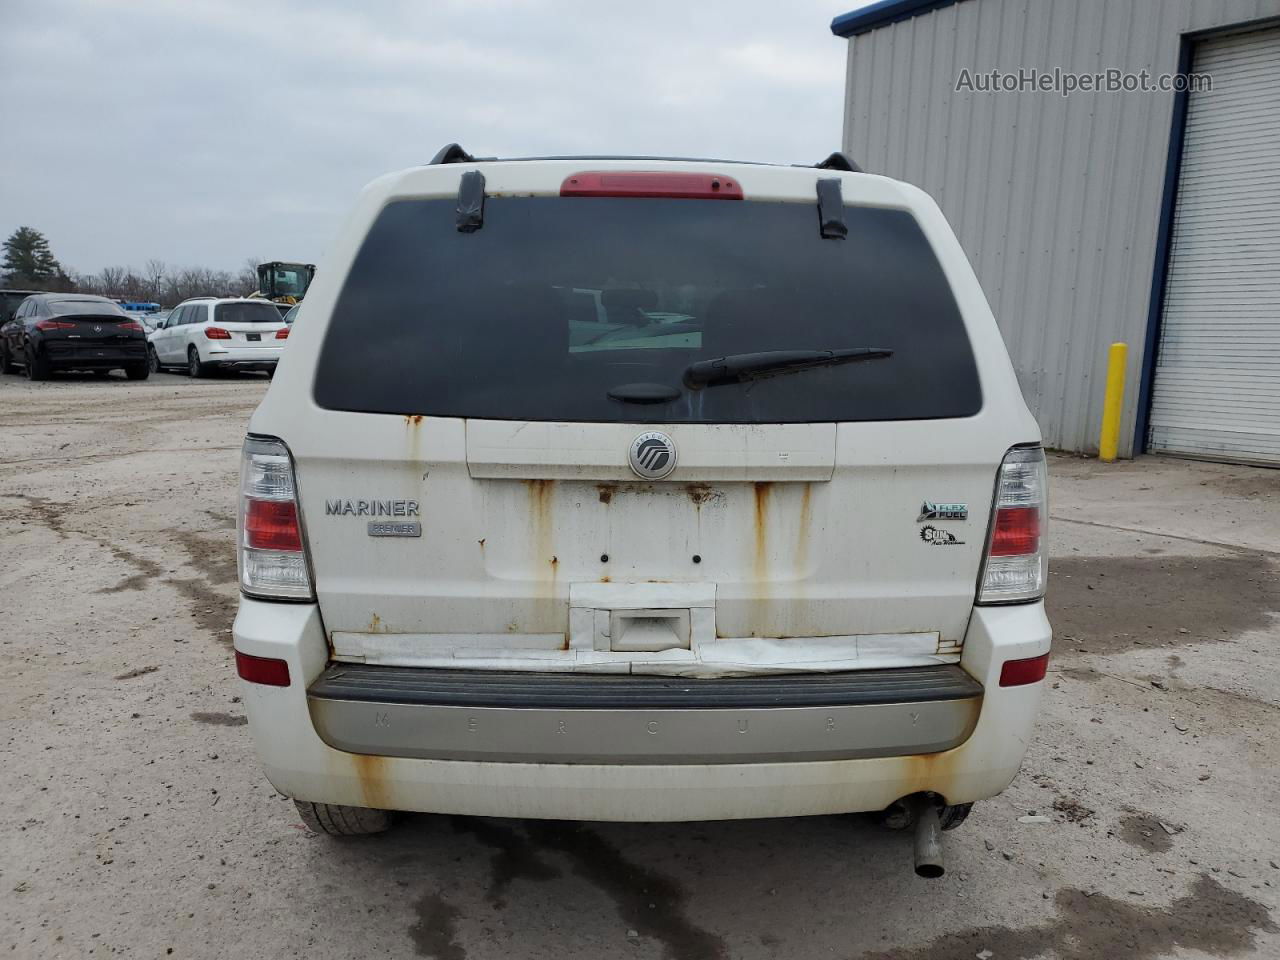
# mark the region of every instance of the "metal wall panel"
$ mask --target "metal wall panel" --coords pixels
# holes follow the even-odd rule
[[[1280,463],[1280,28],[1202,41],[1195,51],[1194,69],[1214,76],[1213,90],[1190,95],[1149,427],[1152,450]]]
[[[1023,390],[1050,447],[1096,452],[1108,343],[1121,339],[1131,344],[1121,454],[1131,453],[1173,103],[1173,93],[984,93],[955,90],[959,70],[1016,72],[1021,67],[1092,72],[1113,68],[1175,73],[1182,34],[1280,16],[1280,0],[966,0],[850,39],[843,148],[866,169],[915,183],[936,197],[974,265],[1009,347]]]

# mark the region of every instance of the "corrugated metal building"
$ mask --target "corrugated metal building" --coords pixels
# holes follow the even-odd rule
[[[843,147],[864,169],[916,183],[937,198],[971,259],[1004,333],[1028,402],[1040,420],[1048,446],[1096,453],[1108,346],[1115,339],[1131,344],[1120,453],[1154,450],[1280,464],[1280,0],[887,0],[836,18],[831,30],[849,41]],[[1093,75],[1111,69],[1150,76],[1209,73],[1213,86],[1188,92],[981,92],[979,75],[1031,69]]]

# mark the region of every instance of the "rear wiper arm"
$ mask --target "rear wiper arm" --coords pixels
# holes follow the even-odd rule
[[[810,368],[890,358],[893,354],[892,350],[872,346],[830,350],[793,350],[767,351],[737,354],[696,362],[685,368],[682,381],[690,390],[793,372]]]

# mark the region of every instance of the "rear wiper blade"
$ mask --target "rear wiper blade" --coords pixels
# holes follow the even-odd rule
[[[810,368],[890,358],[893,354],[892,350],[874,347],[860,347],[832,350],[795,350],[767,351],[737,354],[696,362],[686,368],[683,375],[683,383],[691,389],[730,383],[793,372]]]

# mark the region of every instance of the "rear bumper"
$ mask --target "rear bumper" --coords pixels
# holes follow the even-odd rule
[[[113,369],[128,365],[147,363],[146,341],[138,341],[127,345],[115,344],[101,346],[90,343],[68,344],[64,342],[47,343],[44,349],[51,367],[58,369]]]
[[[219,369],[254,370],[273,370],[277,365],[278,359],[268,360],[213,360],[210,365]]]
[[[268,778],[279,791],[297,799],[394,809],[511,817],[654,821],[768,817],[878,810],[906,795],[930,790],[957,804],[996,795],[1014,778],[1029,740],[1043,686],[998,687],[1002,662],[1046,653],[1051,637],[1042,604],[974,609],[963,652],[963,676],[935,672],[922,681],[932,694],[879,693],[882,702],[868,702],[877,683],[852,677],[837,697],[828,689],[821,704],[776,706],[739,698],[726,707],[709,705],[710,681],[655,680],[662,696],[634,711],[610,710],[607,718],[562,700],[564,691],[541,689],[542,704],[503,702],[500,693],[432,683],[407,677],[398,693],[388,690],[396,678],[351,668],[328,670],[328,649],[317,607],[242,600],[234,631],[237,650],[287,661],[293,684],[285,689],[243,683],[246,712]],[[784,687],[795,697],[810,677],[749,678]],[[671,694],[671,686],[698,690],[701,706]],[[574,719],[583,732],[561,732],[559,723]],[[743,719],[764,736],[737,732]],[[823,743],[825,736],[844,737],[832,746]],[[570,683],[602,678],[568,677]],[[826,719],[838,721],[828,734]]]
[[[265,347],[228,349],[212,347],[206,349],[201,359],[208,365],[222,369],[261,370],[269,370],[277,366],[283,347],[267,346]]]
[[[308,690],[308,707],[317,732],[328,745],[347,752],[413,758],[502,762],[653,764],[796,762],[933,753],[959,746],[973,732],[981,707],[983,687],[955,665],[828,674],[689,680],[661,677],[431,669],[339,664],[329,667]]]

